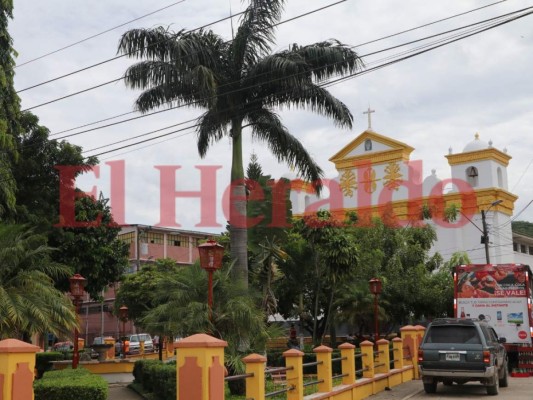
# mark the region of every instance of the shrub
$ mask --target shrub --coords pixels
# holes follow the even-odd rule
[[[35,400],[107,400],[108,392],[108,384],[101,376],[92,374],[88,370],[81,368],[76,369],[69,369],[45,372],[42,378],[34,382],[34,386]]]
[[[135,383],[141,384],[144,388],[151,387],[150,377],[146,370],[151,365],[159,364],[162,363],[158,360],[152,360],[137,360],[134,365],[133,374]]]
[[[52,361],[59,361],[64,359],[62,352],[42,352],[36,354],[36,363],[35,367],[37,371],[37,378],[40,379],[46,371],[50,371],[53,367]]]
[[[135,382],[141,385],[144,392],[153,393],[158,400],[172,400],[176,399],[176,363],[163,363],[157,360],[138,360],[135,364],[133,374],[135,378]]]

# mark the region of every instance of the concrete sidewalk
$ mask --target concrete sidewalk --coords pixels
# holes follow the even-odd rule
[[[108,400],[144,400],[144,398],[132,390],[127,387],[126,384],[121,383],[121,384],[109,384]]]
[[[386,390],[377,394],[371,396],[366,399],[370,400],[388,400],[392,399],[399,400],[406,400],[410,398],[423,391],[423,386],[421,380],[412,380],[397,386],[393,387],[389,390]]]

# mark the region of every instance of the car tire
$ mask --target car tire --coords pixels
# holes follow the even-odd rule
[[[430,383],[425,383],[423,384],[424,390],[427,394],[431,394],[436,393],[437,384],[436,382],[432,382]]]
[[[502,387],[508,387],[508,365],[506,361],[503,367],[503,375],[501,379],[499,379],[499,386]]]
[[[493,378],[493,383],[492,385],[488,385],[486,386],[486,390],[488,395],[498,395],[499,391],[499,381],[498,372],[496,371],[495,375]]]

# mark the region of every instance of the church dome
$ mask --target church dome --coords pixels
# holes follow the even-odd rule
[[[475,135],[475,139],[464,147],[463,152],[470,152],[487,149],[492,146],[487,143],[479,139],[479,135],[477,132]]]

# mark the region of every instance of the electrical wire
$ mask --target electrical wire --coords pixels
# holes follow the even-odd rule
[[[89,123],[79,126],[58,132],[49,135],[52,136],[88,126],[133,113],[136,111],[131,111],[107,118],[94,122]],[[442,21],[457,17],[457,16],[464,15],[465,13],[461,13],[436,21],[426,24],[404,31],[391,35],[386,36],[372,41],[370,42],[376,42],[384,39],[389,37],[396,36],[404,32],[410,31]],[[439,35],[433,35],[428,37],[413,41],[405,43],[399,46],[395,46],[384,49],[376,52],[370,53],[367,55],[373,55],[378,53],[387,51],[395,48],[403,46],[423,40],[424,40],[430,37],[434,37]],[[483,7],[474,9],[467,12],[468,13],[500,3],[508,0],[501,0],[503,1],[496,2]],[[477,24],[492,20],[496,18],[500,18],[510,14],[504,14],[501,16],[497,17],[489,19],[490,20],[481,21]],[[333,3],[325,7],[330,7],[338,3]],[[364,45],[362,44],[360,45],[353,46],[350,48],[354,48]],[[460,30],[465,27],[462,27],[451,31]],[[87,130],[79,133],[84,133],[91,130]],[[145,114],[146,117],[153,114]],[[309,14],[310,13],[305,13],[301,16]],[[447,31],[440,34],[443,34],[450,31]],[[475,25],[476,24],[471,24],[467,26]],[[321,9],[316,9],[315,12]],[[116,82],[114,80],[110,82]],[[522,11],[519,10],[515,12]]]
[[[498,19],[529,9],[533,8],[533,7],[529,7],[529,8],[516,11],[516,12],[505,14],[501,16],[481,21],[477,23],[471,24],[458,28],[450,30],[434,35],[412,41],[399,45],[384,49],[361,56],[362,58],[384,52],[404,46],[425,40],[429,38],[433,38],[445,34],[458,31],[459,30],[478,25],[489,24],[492,20]],[[73,136],[94,130],[100,129],[120,123],[120,121],[112,124],[105,125],[101,127],[90,129],[73,134],[64,136],[58,139],[63,139],[67,137]],[[54,100],[44,103],[39,106],[48,104],[52,102],[58,101],[63,99],[69,97],[85,92],[92,89],[92,88],[89,88]],[[141,116],[136,117],[124,120],[124,122],[152,115],[159,112],[168,111],[177,107],[170,107],[170,108],[152,113],[148,113]],[[122,77],[94,87],[93,88],[97,88],[110,83],[116,82],[122,79]],[[329,82],[330,86],[334,84],[352,76],[353,75],[348,75],[348,76],[341,78],[337,81]],[[457,41],[463,38],[462,34],[458,34],[454,37],[458,37]],[[402,54],[407,54],[412,52],[417,49],[412,49]],[[494,26],[490,26],[480,31],[481,32],[491,28]],[[226,84],[221,86],[221,87],[233,84],[231,82]],[[432,45],[430,44],[420,47],[422,48],[427,47]],[[355,73],[358,74],[363,74],[367,72],[366,70],[361,73]],[[419,52],[407,58],[420,54]],[[442,39],[443,42],[450,39]],[[301,16],[309,14],[310,13],[305,13]],[[474,32],[472,35],[478,33],[480,32]],[[315,12],[321,9],[318,9],[313,11]],[[505,24],[510,21],[504,21]],[[433,49],[431,47],[428,51]],[[125,115],[129,113],[127,113],[120,115]],[[395,57],[394,55],[390,57]],[[380,69],[383,65],[379,67]],[[27,109],[23,111],[30,110]],[[50,135],[53,136],[54,134]]]
[[[181,0],[176,2],[151,12],[141,16],[129,21],[108,29],[99,33],[90,36],[55,50],[29,60],[15,66],[14,68],[18,68],[36,61],[57,53],[97,37],[134,22],[164,10],[181,3],[185,2],[187,0]]]
[[[429,50],[441,47],[446,44],[452,43],[463,38],[469,37],[476,33],[473,33],[449,41],[443,44],[437,45],[430,49],[425,49],[407,57],[404,57],[396,61],[390,62],[385,63],[385,65],[390,65],[397,62],[413,57],[415,55],[429,51]],[[513,21],[518,18],[531,14],[533,11],[519,17],[515,17],[503,22],[496,24],[491,27],[480,29],[477,33],[480,33],[500,25],[506,23]],[[138,144],[144,143],[151,140],[157,140],[160,136],[153,138],[149,139],[125,146],[128,147]],[[94,155],[96,156],[123,149],[124,147],[119,147],[119,148],[108,151]],[[361,73],[352,74],[351,76],[359,76],[363,74],[368,72],[368,70]],[[380,69],[384,65],[379,65],[371,69],[372,70]],[[331,85],[331,82],[327,82],[322,86],[327,86]],[[242,90],[241,88],[236,90]],[[167,136],[168,134],[163,135]]]

